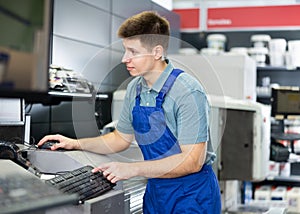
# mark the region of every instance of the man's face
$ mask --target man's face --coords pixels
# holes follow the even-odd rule
[[[129,71],[130,75],[135,76],[143,76],[150,72],[151,71],[153,67],[155,59],[154,58],[154,54],[150,51],[143,47],[139,39],[123,39],[123,44],[125,51],[125,52],[122,59],[122,63],[125,63],[128,71]]]

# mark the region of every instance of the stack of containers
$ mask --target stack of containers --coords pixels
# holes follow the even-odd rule
[[[256,35],[252,35],[250,39],[253,47],[262,47],[267,48],[268,44],[271,39],[271,36],[267,34],[254,34]]]
[[[285,64],[285,60],[286,49],[287,43],[285,39],[281,38],[275,38],[277,39],[272,39],[270,40],[268,45],[269,49],[269,53],[270,65],[273,66],[284,66]]]
[[[287,197],[286,199],[287,195],[287,187],[283,186],[277,186],[276,188],[271,191],[271,200],[280,201],[286,201]]]
[[[300,211],[300,187],[294,187],[289,190],[288,190],[287,194],[288,208],[288,212],[295,212],[299,213]]]
[[[224,50],[225,52],[225,48],[226,40],[227,40],[225,35],[221,34],[211,34],[207,36],[207,44],[208,48],[211,48],[219,50],[223,52]]]
[[[254,195],[254,199],[260,201],[270,201],[271,199],[271,193],[272,187],[269,185],[265,185],[258,187],[255,191]]]
[[[262,66],[264,66],[266,63],[268,52],[268,44],[271,39],[271,38],[269,35],[265,34],[257,34],[251,36],[251,42],[253,47],[248,49],[248,54],[255,60],[257,65]]]
[[[275,206],[275,204],[270,202],[286,202],[286,205],[288,209],[288,212],[299,213],[300,213],[300,187],[296,187],[288,188],[284,186],[272,187],[274,186],[268,185],[263,185],[256,188],[254,194],[254,200],[257,202],[262,202],[266,204],[264,205],[271,205]]]
[[[254,196],[254,200],[252,204],[255,205],[253,204],[260,206],[267,207],[278,210],[280,209],[284,209],[284,210],[288,208],[287,195],[287,187],[281,186],[276,187],[274,186],[268,185],[264,185],[255,189]]]
[[[221,54],[225,52],[226,43],[227,39],[225,35],[221,34],[211,34],[207,36],[207,48],[202,48],[201,50],[201,54],[206,55],[217,55]]]
[[[293,68],[300,67],[300,40],[291,40],[289,41],[288,42],[288,51],[286,55],[286,63],[288,68]]]

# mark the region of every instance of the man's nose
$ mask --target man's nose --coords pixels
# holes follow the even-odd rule
[[[122,58],[122,63],[126,63],[130,61],[130,58],[125,52]]]

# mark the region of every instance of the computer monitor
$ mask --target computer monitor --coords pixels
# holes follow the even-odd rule
[[[285,119],[289,119],[289,116],[300,116],[300,91],[299,87],[282,87],[280,88],[272,88],[271,99],[271,107],[272,109],[271,114],[279,123],[275,130],[273,126],[271,137],[275,140],[284,140],[290,142],[291,152],[294,153],[295,151],[294,145],[295,141],[300,140],[300,133],[291,133],[285,131]]]
[[[0,37],[0,97],[4,97],[23,98],[27,101],[39,102],[46,98],[48,94],[50,55],[51,49],[53,5],[52,0],[4,0],[0,0],[0,26],[1,30]]]
[[[287,118],[289,116],[296,115],[300,116],[300,91],[299,87],[285,87],[283,88],[272,88],[271,104],[272,110],[272,116],[283,116],[283,118]]]

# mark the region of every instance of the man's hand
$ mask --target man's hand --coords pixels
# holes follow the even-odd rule
[[[51,150],[56,150],[60,148],[62,148],[68,150],[76,150],[81,149],[80,145],[78,141],[78,140],[66,137],[62,135],[56,134],[58,135],[48,135],[44,137],[38,142],[37,146],[40,146],[44,144],[45,142],[50,141],[55,141],[59,142],[55,144],[51,147]]]
[[[110,163],[105,163],[93,169],[93,172],[102,171],[103,175],[109,180],[113,183],[115,183],[118,181],[128,179],[138,175],[137,174],[135,171],[133,164],[120,162],[108,162]]]

